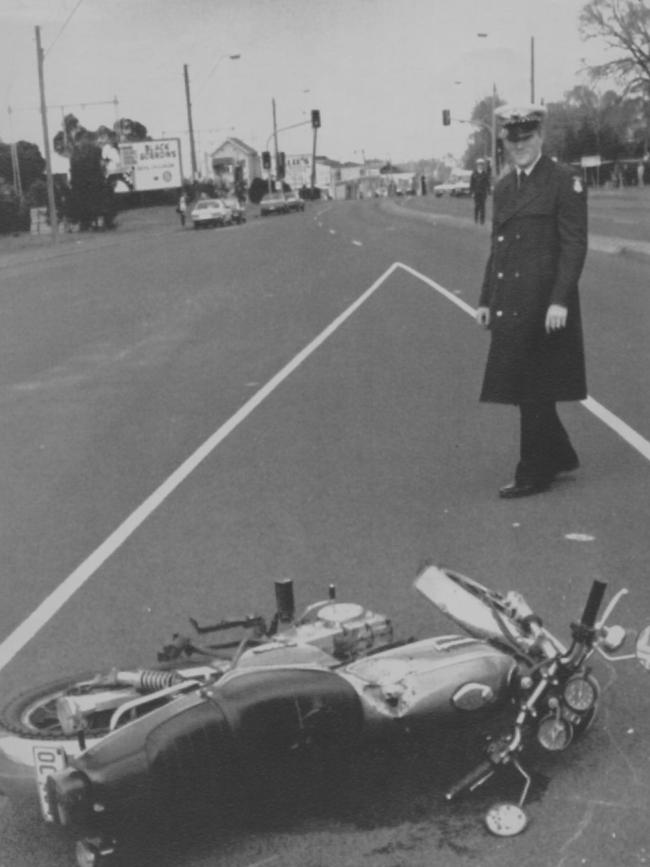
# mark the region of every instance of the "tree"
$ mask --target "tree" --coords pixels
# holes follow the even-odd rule
[[[268,180],[265,180],[260,177],[255,177],[250,184],[248,193],[250,202],[258,205],[264,195],[269,192],[269,185]]]
[[[650,97],[650,7],[645,0],[590,0],[581,11],[579,25],[581,34],[585,39],[602,38],[610,49],[616,52],[616,56],[604,63],[589,67],[591,75],[595,81],[612,78],[626,85],[627,92],[633,95]]]
[[[470,137],[468,147],[463,158],[463,162],[466,167],[472,167],[478,157],[492,156],[491,152],[492,148],[492,113],[505,102],[496,95],[485,97],[476,104],[472,112],[470,123],[476,128]]]
[[[150,139],[147,129],[144,125],[136,121],[126,118],[122,118],[114,123],[113,130],[117,135],[120,142],[127,141],[144,141]]]
[[[623,158],[641,157],[645,151],[645,139],[647,128],[640,117],[643,113],[643,100],[626,98],[612,90],[600,94],[584,86],[579,86],[566,93],[562,102],[548,104],[545,125],[545,147],[548,153],[567,163],[578,162],[583,155],[599,155],[603,161],[613,161]]]
[[[111,161],[108,157],[104,160],[107,145],[110,153],[122,141],[139,141],[148,139],[146,126],[127,118],[120,118],[111,128],[103,124],[94,131],[87,130],[72,113],[64,116],[62,128],[53,138],[53,147],[57,153],[70,159],[70,188],[62,198],[66,202],[67,216],[74,222],[78,222],[82,230],[86,230],[96,223],[98,217],[103,217],[105,227],[113,228],[116,211],[114,191],[116,175],[110,175],[106,165]]]
[[[82,134],[76,138],[70,161],[71,212],[70,216],[73,221],[79,223],[79,228],[83,231],[89,230],[102,212],[102,207],[104,203],[104,193],[105,181],[100,148],[93,140],[91,136]]]
[[[37,145],[24,141],[18,141],[16,147],[22,190],[27,190],[35,181],[43,178],[46,164]],[[13,183],[13,172],[10,145],[0,142],[0,177],[4,178],[7,183]]]

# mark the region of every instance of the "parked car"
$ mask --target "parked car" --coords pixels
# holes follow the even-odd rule
[[[434,188],[434,192],[435,196],[440,197],[448,193],[451,196],[470,196],[470,184],[469,179],[455,179],[445,183],[436,185]]]
[[[236,197],[232,196],[233,197],[226,197],[224,201],[227,207],[231,210],[232,216],[232,222],[239,224],[246,222],[246,209],[244,204],[239,201]]]
[[[197,229],[204,226],[219,226],[230,225],[233,219],[232,212],[222,199],[199,199],[192,207],[190,213],[190,217],[193,223],[193,227]]]
[[[289,191],[285,193],[285,199],[288,205],[290,211],[305,211],[305,203],[303,199],[299,196],[297,192],[293,191]]]
[[[262,199],[260,205],[260,215],[263,217],[271,214],[284,213],[289,213],[289,206],[283,192],[278,191],[266,194]]]

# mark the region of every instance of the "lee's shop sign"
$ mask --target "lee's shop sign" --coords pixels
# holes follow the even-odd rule
[[[150,141],[121,143],[119,147],[123,172],[128,177],[136,191],[140,191],[178,187],[182,185],[180,154],[180,141],[176,139],[160,139]]]

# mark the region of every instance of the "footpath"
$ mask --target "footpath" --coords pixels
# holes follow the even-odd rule
[[[125,211],[118,215],[116,228],[112,230],[59,232],[55,241],[49,233],[33,234],[26,232],[9,235],[0,235],[0,270],[17,265],[53,259],[63,256],[75,255],[95,249],[117,246],[123,243],[126,238],[133,240],[138,235],[145,237],[167,232],[182,231],[174,208],[168,206]]]
[[[464,228],[471,227],[479,231],[485,232],[486,227],[477,227],[473,220],[473,205],[470,199],[458,199],[454,201],[461,207],[466,206],[468,215],[450,214],[440,210],[440,200],[434,196],[402,197],[382,200],[382,209],[394,214],[424,220],[434,225],[439,224],[453,225]],[[634,223],[637,230],[629,234],[639,234],[638,226],[650,217],[650,187],[643,190],[628,194],[617,191],[600,191],[591,197],[599,203],[599,224],[603,223],[603,209],[609,203],[618,216],[613,216],[611,221],[631,224]],[[606,233],[601,234],[590,231],[588,238],[588,249],[612,255],[630,255],[650,260],[650,241],[632,237]],[[628,219],[621,219],[620,214],[626,214]],[[486,224],[490,222],[488,213]]]

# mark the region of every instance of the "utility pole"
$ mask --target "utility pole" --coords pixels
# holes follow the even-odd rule
[[[36,25],[35,30],[37,50],[37,60],[41,111],[46,167],[48,199],[51,231],[54,242],[58,242],[58,219],[55,201],[48,127],[44,82],[44,72],[43,67],[44,57],[41,44],[40,27]]]
[[[497,97],[496,84],[497,83],[493,82],[492,91],[492,102],[491,125],[491,175],[492,173],[491,182],[494,186],[498,177],[497,154],[496,116],[496,101]]]
[[[188,127],[190,146],[190,151],[192,175],[192,182],[195,183],[197,178],[197,167],[195,143],[192,116],[192,109],[191,105],[189,80],[188,65],[184,64],[184,75],[188,123]]]
[[[312,155],[311,176],[310,182],[311,194],[311,199],[313,202],[316,180],[316,165],[317,143],[317,137],[318,125],[312,123],[313,129],[313,138]],[[365,154],[364,156],[364,165],[365,163]]]
[[[13,185],[19,198],[22,198],[23,191],[22,190],[22,184],[20,174],[20,169],[19,160],[16,142],[12,142],[10,146],[11,160],[12,165]]]
[[[278,159],[279,148],[278,145],[278,139],[277,135],[278,131],[277,126],[276,105],[275,98],[273,98],[272,101],[273,126],[274,148],[274,163],[276,175],[277,177]]]
[[[531,36],[530,45],[530,85],[531,103],[535,104],[535,41],[533,36]]]

